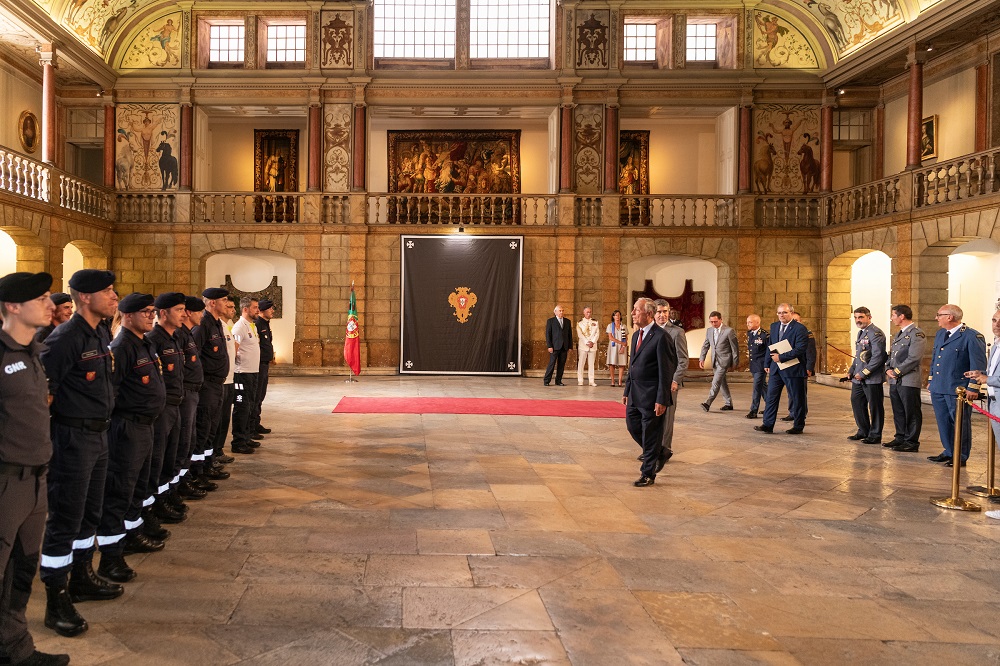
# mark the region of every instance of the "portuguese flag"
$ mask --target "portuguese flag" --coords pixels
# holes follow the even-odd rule
[[[344,349],[344,355],[345,361],[352,371],[354,375],[360,375],[360,332],[357,315],[356,298],[353,280],[352,285],[349,303],[349,308]]]

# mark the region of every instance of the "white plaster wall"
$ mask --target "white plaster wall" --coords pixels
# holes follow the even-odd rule
[[[22,111],[29,110],[34,113],[40,124],[42,116],[41,86],[21,74],[10,69],[0,60],[0,145],[20,153],[24,152],[18,136],[18,120]],[[40,159],[41,134],[39,134],[37,148],[31,156]]]
[[[975,68],[970,68],[925,87],[923,95],[923,118],[938,114],[938,161],[946,161],[975,151]],[[885,174],[889,175],[903,171],[906,165],[906,136],[908,95],[887,102],[885,120]],[[924,160],[924,166],[934,164],[934,160]]]
[[[685,282],[688,278],[693,280],[693,290],[705,292],[705,308],[704,315],[706,323],[710,312],[718,308],[718,268],[709,261],[687,257],[667,256],[651,256],[630,263],[628,267],[628,295],[633,291],[642,290],[647,279],[653,280],[653,286],[656,292],[670,297],[679,296],[683,291]],[[705,340],[706,328],[686,330],[690,358],[699,357],[701,347]],[[724,322],[738,331],[745,327],[745,322],[731,313],[722,313]],[[628,302],[622,309],[627,318],[633,304]]]
[[[858,307],[866,307],[871,311],[873,323],[889,336],[891,327],[890,317],[891,307],[891,258],[883,252],[875,251],[862,256],[853,263],[851,275],[851,311],[850,320],[851,340],[855,340],[857,335],[852,311]]]
[[[992,341],[991,319],[996,310],[997,299],[1000,295],[1000,245],[990,239],[981,239],[959,246],[949,258],[949,302],[959,305],[964,311],[964,322],[984,335],[988,343]]]
[[[835,150],[833,154],[832,177],[832,189],[835,191],[852,187],[855,185],[854,164],[854,151]]]
[[[11,236],[0,230],[0,275],[5,275],[16,271],[16,255],[17,247],[15,242]]]
[[[299,130],[298,145],[298,191],[305,191],[308,155],[306,119],[294,117],[274,119],[268,118],[247,118],[213,117],[208,120],[207,135],[209,148],[207,156],[206,169],[210,175],[207,186],[210,191],[254,191],[254,129],[280,129]]]
[[[650,130],[649,162],[650,194],[716,194],[719,186],[719,153],[716,147],[716,120],[683,118],[643,119],[621,119],[621,130]]]
[[[230,275],[234,286],[244,291],[256,291],[266,288],[274,275],[278,276],[278,285],[282,287],[283,305],[282,317],[271,319],[271,325],[277,363],[291,363],[295,330],[296,308],[296,264],[294,259],[280,253],[260,250],[223,251],[209,257],[206,263],[206,285],[225,285],[225,275]]]
[[[69,280],[76,271],[84,269],[84,259],[82,254],[76,246],[71,243],[65,246],[63,252],[63,284],[60,290],[65,293],[69,293]],[[57,290],[54,285],[53,290]]]
[[[718,150],[718,160],[716,193],[727,195],[735,194],[737,183],[738,169],[736,152],[738,131],[738,111],[737,107],[732,107],[719,116],[716,121],[716,131]]]
[[[195,105],[193,113],[194,134],[192,168],[192,178],[194,189],[198,191],[212,191],[212,174],[210,170],[211,157],[213,153],[209,130],[209,117],[203,110]],[[253,173],[251,169],[250,179],[252,184]]]
[[[388,130],[444,130],[458,129],[467,130],[520,129],[521,192],[525,194],[547,194],[555,191],[558,175],[553,176],[552,137],[547,119],[494,119],[454,117],[446,119],[426,119],[370,118],[368,138],[368,189],[373,192],[386,192],[388,188]]]

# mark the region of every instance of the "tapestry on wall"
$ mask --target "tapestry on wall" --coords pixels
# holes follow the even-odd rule
[[[523,236],[403,235],[401,246],[400,373],[420,374],[520,375],[521,370],[521,293],[523,250]]]
[[[297,192],[298,158],[298,130],[262,130],[254,129],[254,186],[256,192],[278,193],[285,192]],[[296,220],[297,199],[293,196],[281,196],[276,194],[254,197],[254,219],[258,222],[292,222]]]
[[[619,143],[617,173],[617,190],[622,197],[620,205],[620,216],[623,222],[632,225],[640,224],[648,225],[650,221],[648,199],[629,198],[628,195],[646,195],[650,194],[649,175],[649,142],[650,132],[646,130],[621,130],[619,134]]]
[[[123,191],[176,190],[178,186],[179,170],[176,156],[179,140],[179,104],[120,104],[116,106],[115,177],[116,189]]]
[[[520,130],[422,130],[418,131],[388,131],[388,190],[392,193],[494,195],[520,193]],[[411,222],[431,223],[452,222],[479,223],[520,223],[520,206],[513,197],[491,196],[471,196],[452,201],[433,199],[397,198],[389,208],[389,222],[394,223],[402,217]]]
[[[756,136],[754,141],[752,171],[754,192],[761,194],[809,194],[817,191],[819,185],[820,169],[819,111],[817,107],[801,105],[761,105],[754,108],[754,124]]]
[[[244,291],[235,287],[230,274],[225,275],[225,283],[220,286],[228,291],[232,300],[236,303],[238,311],[240,299],[244,297],[249,297],[256,300],[266,299],[271,300],[274,305],[273,319],[281,319],[283,308],[283,288],[278,285],[278,276],[272,276],[270,283],[267,287],[262,290],[254,291]]]
[[[647,279],[644,284],[643,291],[632,291],[632,304],[640,297],[649,298],[655,300],[661,299],[666,300],[671,308],[678,310],[684,330],[700,329],[705,327],[705,291],[694,291],[692,278],[685,280],[685,285],[681,294],[673,297],[659,294],[654,288],[652,280]]]
[[[182,22],[182,12],[175,12],[152,21],[133,38],[120,61],[120,68],[153,69],[169,69],[181,67]]]

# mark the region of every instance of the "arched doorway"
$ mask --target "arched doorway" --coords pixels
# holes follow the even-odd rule
[[[820,357],[826,356],[826,371],[833,374],[845,373],[851,363],[854,351],[855,328],[852,311],[858,307],[866,307],[871,311],[874,324],[890,336],[891,284],[891,258],[883,252],[869,249],[860,249],[843,253],[831,261],[827,269],[826,350],[820,350]]]
[[[278,285],[282,288],[281,316],[273,318],[271,325],[277,363],[291,363],[293,358],[293,344],[295,336],[296,308],[296,262],[292,257],[274,251],[246,249],[223,251],[208,256],[205,260],[205,285],[210,286],[225,286],[228,276],[235,288],[248,292],[264,290],[276,276]]]
[[[14,239],[6,232],[0,231],[0,275],[4,275],[17,271],[17,245]]]
[[[1000,244],[991,239],[976,239],[957,246],[948,258],[948,302],[959,305],[964,311],[964,322],[976,330],[989,337],[991,329],[991,318],[996,310],[1000,277]]]
[[[90,241],[82,240],[74,240],[63,247],[63,277],[61,290],[68,293],[69,289],[69,280],[76,271],[86,268],[90,268],[104,270],[108,269],[108,257],[100,246]]]
[[[45,255],[45,248],[37,236],[30,231],[19,227],[1,227],[0,232],[3,237],[0,257],[2,257],[4,270],[0,275],[16,271],[20,271],[37,273],[46,270]],[[11,258],[11,252],[13,252],[13,262]]]

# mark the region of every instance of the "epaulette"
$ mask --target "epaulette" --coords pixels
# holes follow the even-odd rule
[[[985,342],[985,338],[984,338],[983,334],[979,333],[976,334],[977,339],[981,340]]]
[[[917,337],[922,338],[926,338],[925,334],[922,330],[918,330],[914,335]]]

